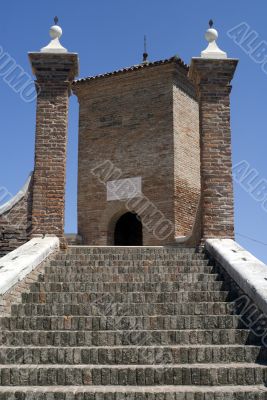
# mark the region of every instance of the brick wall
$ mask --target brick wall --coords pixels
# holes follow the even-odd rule
[[[26,192],[20,200],[14,203],[14,205],[8,208],[6,212],[0,214],[0,257],[1,257],[14,250],[21,245],[25,243],[28,239],[29,233],[31,230],[32,194],[32,181],[28,185]]]
[[[107,202],[106,187],[91,172],[92,168],[108,160],[123,173],[119,176],[115,173],[106,179],[113,180],[117,178],[142,177],[142,193],[172,225],[173,229],[166,238],[149,228],[143,227],[144,245],[161,245],[174,242],[175,235],[189,232],[195,218],[197,199],[199,191],[199,159],[197,146],[198,142],[198,107],[194,95],[194,90],[187,77],[187,69],[175,62],[147,67],[110,76],[77,82],[72,88],[78,97],[80,105],[78,175],[78,233],[82,236],[84,244],[102,245],[113,244],[114,228],[119,217],[129,209],[126,201],[115,200]],[[187,159],[193,145],[192,157],[184,167],[181,166],[183,160]],[[138,201],[130,201],[131,211],[137,211],[133,205],[138,205]],[[146,217],[147,210],[142,215],[143,222]],[[186,118],[181,122],[179,113]]]
[[[176,236],[186,236],[190,234],[194,224],[197,214],[197,208],[199,204],[200,192],[200,173],[199,120],[199,108],[194,86],[188,81],[188,77],[183,75],[178,70],[175,75],[173,90],[174,101],[173,105],[174,109],[174,149],[175,153],[174,166],[175,200],[174,208],[175,214]],[[195,236],[195,244],[200,239]]]

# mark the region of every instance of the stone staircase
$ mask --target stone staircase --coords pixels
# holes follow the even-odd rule
[[[39,277],[39,281],[31,284],[30,291],[22,294],[21,304],[12,304],[11,314],[0,317],[0,400],[204,400],[260,400],[267,399],[267,351],[253,333],[246,329],[238,315],[232,315],[230,303],[234,298],[234,294],[218,269],[207,260],[204,254],[197,254],[193,249],[171,248],[141,248],[73,247],[66,253],[58,253]]]

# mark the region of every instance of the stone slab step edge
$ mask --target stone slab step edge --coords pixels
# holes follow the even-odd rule
[[[154,283],[146,283],[142,282],[138,283],[101,283],[93,282],[95,283],[81,282],[61,282],[57,281],[53,282],[42,282],[39,277],[39,281],[30,285],[30,291],[47,291],[52,292],[61,291],[68,292],[66,291],[77,292],[121,292],[125,293],[132,292],[148,292],[155,291],[159,292],[164,291],[164,292],[181,291],[191,292],[198,291],[213,291],[228,290],[229,288],[225,281],[203,282],[196,282],[192,283],[182,282],[162,283],[158,282]]]
[[[118,400],[267,400],[267,389],[262,385],[258,386],[224,386],[214,387],[205,386],[201,387],[183,386],[174,386],[134,387],[127,386],[105,387],[93,386],[89,387],[85,386],[81,387],[73,386],[48,387],[44,386],[35,388],[33,387],[22,387],[0,388],[0,396],[1,400],[16,400],[20,399],[29,400]]]
[[[176,346],[115,346],[111,347],[107,346],[99,347],[63,347],[51,348],[50,346],[40,347],[29,346],[23,347],[0,347],[0,364],[28,364],[70,364],[68,365],[91,364],[95,365],[100,364],[110,365],[151,364],[157,365],[167,364],[212,363],[261,363],[266,364],[267,349],[260,346],[224,345],[178,345]]]
[[[141,316],[128,316],[124,317],[106,316],[72,316],[68,317],[64,316],[50,316],[20,317],[13,317],[9,316],[0,318],[0,326],[2,330],[29,330],[52,330],[56,331],[69,330],[94,331],[101,330],[128,329],[157,331],[158,330],[164,330],[203,329],[229,329],[244,328],[244,325],[238,316],[234,315],[218,315],[192,316],[188,315],[182,316],[171,316],[161,315],[149,317]]]
[[[5,386],[13,386],[25,385],[26,381],[29,386],[44,385],[64,385],[69,384],[78,385],[150,385],[194,385],[198,386],[205,385],[215,386],[226,385],[257,385],[266,383],[267,375],[267,367],[257,364],[239,363],[241,364],[230,363],[226,364],[184,364],[162,365],[115,365],[111,366],[103,365],[48,365],[22,365],[16,366],[12,365],[0,365],[0,385]]]
[[[216,344],[220,345],[233,344],[261,344],[260,339],[254,336],[251,331],[244,329],[226,329],[198,330],[187,330],[167,330],[163,331],[159,330],[155,331],[141,330],[136,331],[132,330],[110,331],[20,331],[0,331],[0,340],[1,346],[25,346],[23,345],[43,346],[47,345],[54,346],[90,346],[137,345],[148,346],[153,345],[202,344],[209,345]]]

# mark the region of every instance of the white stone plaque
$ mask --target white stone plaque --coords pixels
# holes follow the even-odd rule
[[[118,200],[122,200],[137,197],[141,195],[142,195],[141,181],[141,177],[131,177],[133,178],[128,178],[111,181],[107,181],[107,201]]]

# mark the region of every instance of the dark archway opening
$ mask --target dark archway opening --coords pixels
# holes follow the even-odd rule
[[[137,214],[129,212],[127,212],[120,217],[117,222],[115,227],[114,238],[114,244],[120,246],[142,246],[143,244],[142,224]]]

